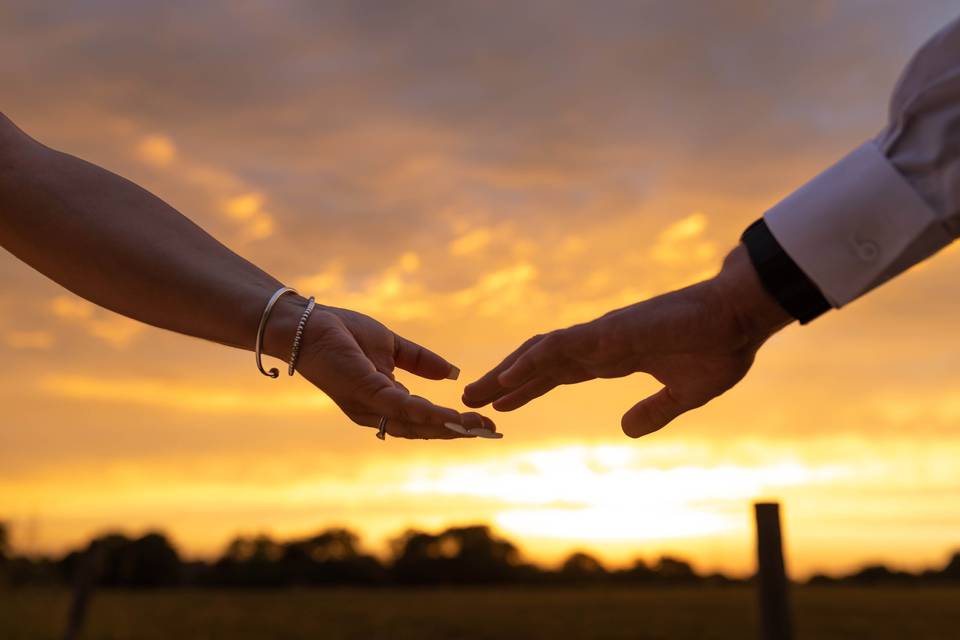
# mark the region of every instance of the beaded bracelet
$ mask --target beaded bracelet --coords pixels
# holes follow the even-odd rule
[[[296,331],[290,358],[288,372],[290,376],[294,375],[296,365],[300,350],[303,333],[307,322],[315,306],[315,297],[309,297],[305,310],[302,315]]]

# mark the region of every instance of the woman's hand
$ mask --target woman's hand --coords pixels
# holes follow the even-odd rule
[[[531,338],[481,379],[466,387],[463,400],[467,406],[479,407],[491,402],[498,411],[513,411],[561,384],[572,384],[596,378],[622,377],[637,372],[649,373],[665,386],[658,392],[634,405],[622,418],[622,427],[627,436],[638,437],[657,431],[681,414],[704,404],[734,386],[751,367],[756,351],[772,333],[786,325],[791,318],[764,292],[744,250],[738,248],[728,258],[721,273],[713,279],[609,313],[593,321]]]
[[[387,433],[395,437],[418,439],[446,439],[468,437],[500,438],[493,421],[476,413],[460,413],[452,409],[438,406],[423,398],[412,394],[394,378],[394,369],[399,368],[424,378],[437,380],[458,378],[459,370],[440,356],[419,345],[396,334],[369,316],[345,309],[317,305],[306,326],[296,369],[308,380],[328,395],[350,419],[360,425],[376,428],[382,415],[387,418]],[[287,296],[282,310],[269,321],[276,328],[267,331],[267,340],[276,347],[267,352],[288,360],[292,334],[291,326],[295,327],[305,303]]]

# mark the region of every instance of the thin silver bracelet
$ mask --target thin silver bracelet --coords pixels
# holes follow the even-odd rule
[[[315,306],[315,298],[311,296],[308,300],[305,310],[302,315],[297,328],[293,344],[289,363],[288,374],[292,377],[295,372],[295,368],[300,351],[302,338],[306,324]]]
[[[288,293],[298,294],[293,288],[285,287],[281,287],[272,296],[267,303],[262,314],[256,338],[255,351],[256,364],[259,371],[264,375],[276,379],[279,375],[279,370],[276,368],[272,368],[268,371],[264,369],[262,362],[262,352],[264,331],[270,314],[278,300],[284,295]]]

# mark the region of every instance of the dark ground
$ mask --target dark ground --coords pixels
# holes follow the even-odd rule
[[[412,589],[353,589],[266,591],[102,591],[95,595],[85,638],[92,640],[225,639],[420,639],[631,639],[756,638],[755,595],[750,587],[730,587],[615,589],[518,588]],[[794,592],[798,639],[821,640],[858,638],[912,640],[960,638],[960,588],[909,588],[799,587]],[[69,598],[67,591],[35,590],[0,591],[0,639],[9,640],[58,638],[62,634]]]

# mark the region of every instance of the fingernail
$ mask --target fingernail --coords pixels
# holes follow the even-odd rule
[[[457,380],[460,374],[460,370],[458,367],[451,365],[450,371],[446,377],[446,379],[451,380]]]
[[[451,422],[444,422],[444,426],[450,430],[463,435],[470,435],[467,429],[463,426],[459,424]]]
[[[468,430],[466,433],[470,435],[488,439],[499,439],[503,438],[503,434],[498,432],[491,431],[487,429],[482,429],[481,428]]]

